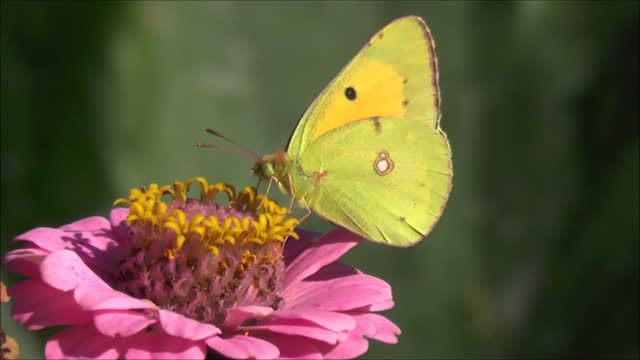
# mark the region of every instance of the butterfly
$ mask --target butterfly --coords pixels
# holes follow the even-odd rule
[[[261,179],[277,181],[281,190],[297,201],[299,205],[330,221],[372,241],[394,246],[411,246],[423,239],[432,229],[443,213],[452,185],[452,165],[450,145],[445,134],[440,127],[441,105],[437,62],[434,43],[430,30],[419,16],[407,16],[395,20],[376,33],[318,96],[303,115],[289,140],[286,150],[261,157],[253,168],[253,173]]]

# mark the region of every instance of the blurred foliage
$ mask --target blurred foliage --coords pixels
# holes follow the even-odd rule
[[[456,357],[576,357],[581,356],[638,357],[638,184],[638,2],[237,2],[101,2],[97,3],[1,2],[1,228],[2,252],[9,250],[11,238],[36,226],[56,226],[93,214],[107,215],[113,199],[127,194],[128,189],[153,182],[168,183],[200,175],[240,187],[256,184],[249,172],[250,158],[195,148],[194,142],[207,139],[202,129],[210,126],[263,154],[281,149],[305,107],[373,33],[398,15],[417,14],[426,19],[437,41],[444,109],[442,123],[452,143],[455,176],[451,200],[439,225],[426,241],[411,249],[391,249],[366,242],[348,254],[347,261],[391,283],[397,306],[388,314],[404,331],[397,346],[372,343],[367,357],[451,358]],[[1,326],[20,340],[26,359],[41,356],[45,332],[27,333],[11,322],[4,308]],[[325,232],[331,226],[315,215],[302,226]],[[17,280],[3,273],[3,280],[13,283]]]

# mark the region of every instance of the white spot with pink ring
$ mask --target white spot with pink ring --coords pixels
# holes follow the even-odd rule
[[[378,174],[382,176],[386,175],[392,171],[394,166],[394,162],[392,161],[388,152],[383,150],[377,154],[377,158],[375,160],[373,164],[374,171]]]

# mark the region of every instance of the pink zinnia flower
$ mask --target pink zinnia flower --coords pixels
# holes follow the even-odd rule
[[[339,258],[358,243],[358,237],[343,229],[334,230],[312,243],[313,233],[299,231],[301,238],[293,231],[298,220],[287,217],[288,210],[247,188],[236,195],[232,187],[225,184],[208,185],[203,178],[160,188],[154,184],[148,189],[132,190],[128,200],[119,200],[130,207],[111,210],[110,219],[91,217],[57,228],[36,228],[14,239],[27,242],[27,247],[9,252],[4,259],[9,269],[29,277],[8,289],[14,299],[13,318],[30,330],[62,325],[67,327],[49,338],[44,351],[47,358],[178,358],[203,359],[209,351],[230,358],[352,358],[367,352],[368,338],[394,344],[400,331],[391,321],[375,313],[393,307],[391,288],[387,283],[339,262]],[[193,182],[201,186],[201,200],[186,199],[189,187]],[[212,202],[219,192],[229,196],[229,208]],[[162,200],[163,195],[170,195],[173,201],[166,203]]]

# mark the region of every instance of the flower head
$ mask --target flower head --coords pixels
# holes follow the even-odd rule
[[[365,337],[395,344],[399,329],[387,319],[375,313],[393,307],[391,288],[383,281],[338,262],[339,258],[358,243],[358,237],[340,228],[311,243],[314,233],[293,230],[299,221],[288,216],[288,211],[249,187],[236,194],[234,187],[221,183],[210,186],[202,177],[169,186],[133,189],[129,197],[115,202],[129,207],[113,209],[109,220],[99,217],[90,217],[59,228],[36,228],[14,239],[27,242],[27,247],[9,252],[4,259],[9,269],[30,278],[8,288],[14,299],[13,318],[30,330],[62,325],[67,327],[49,339],[45,351],[47,358],[204,358],[208,352],[216,352],[228,358],[350,358],[366,352],[368,343]],[[187,198],[189,188],[195,184],[200,186],[200,199]],[[220,193],[229,199],[227,206],[213,202]]]

